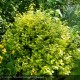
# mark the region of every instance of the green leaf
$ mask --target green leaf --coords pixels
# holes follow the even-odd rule
[[[12,60],[10,63],[9,61],[6,65],[6,66],[10,71],[11,76],[12,75],[16,74],[16,70],[14,65]]]

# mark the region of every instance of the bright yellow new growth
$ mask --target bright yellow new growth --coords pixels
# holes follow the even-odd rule
[[[3,50],[2,48],[2,53],[5,54],[7,52],[5,48]]]
[[[0,43],[0,48],[4,48],[5,47],[1,44]]]
[[[36,73],[36,71],[33,67],[31,74],[31,75],[35,75]]]
[[[11,54],[14,54],[15,53],[14,49]]]

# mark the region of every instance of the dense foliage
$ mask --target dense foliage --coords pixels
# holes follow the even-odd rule
[[[80,55],[77,53],[80,53],[80,18],[80,0],[0,0],[0,76],[3,75],[14,75],[18,76],[29,75],[56,75],[57,80],[59,75],[79,75],[80,73]],[[77,80],[78,79],[74,76],[66,78],[66,80],[73,80],[73,79]],[[64,79],[59,79],[62,80]]]
[[[29,11],[28,12],[23,14],[24,15],[19,14],[15,17],[15,21],[11,26],[6,32],[4,36],[2,41],[4,46],[5,46],[6,50],[3,48],[2,52],[6,52],[4,55],[4,57],[1,53],[1,59],[2,63],[1,64],[1,68],[6,68],[6,70],[5,69],[0,72],[0,74],[4,74],[7,69],[8,67],[10,71],[10,75],[14,74],[25,75],[52,75],[56,74],[55,71],[57,71],[57,74],[64,75],[69,75],[70,71],[73,67],[73,61],[75,57],[74,57],[78,52],[77,47],[77,43],[76,39],[78,38],[78,35],[71,32],[69,27],[64,25],[59,19],[55,17],[51,17],[50,15],[45,13],[46,12],[36,11],[37,12]],[[15,72],[12,71],[14,70]],[[2,58],[3,57],[3,61]],[[6,74],[8,74],[7,72]]]

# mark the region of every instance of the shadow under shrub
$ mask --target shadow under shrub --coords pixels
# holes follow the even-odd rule
[[[76,33],[75,35],[71,32],[69,27],[64,25],[59,19],[55,17],[51,17],[48,13],[42,12],[38,10],[38,11],[35,12],[31,11],[26,12],[28,13],[23,13],[23,15],[19,14],[15,17],[15,22],[12,24],[10,29],[7,29],[7,30],[4,36],[2,41],[4,45],[6,48],[6,54],[10,55],[9,60],[10,61],[5,60],[7,65],[10,67],[9,65],[13,65],[15,73],[15,75],[20,75],[18,76],[25,75],[69,75],[70,72],[73,67],[74,64],[73,64],[75,56],[78,52],[77,48],[78,42],[77,43],[78,36]],[[3,64],[4,64],[4,62],[0,63]],[[3,59],[4,61],[4,56]],[[57,74],[56,72],[57,70]]]

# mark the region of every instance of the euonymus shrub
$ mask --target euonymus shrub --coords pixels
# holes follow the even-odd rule
[[[52,17],[47,13],[39,11],[34,12],[32,11],[28,11],[27,13],[23,13],[23,15],[19,14],[15,17],[15,21],[11,26],[6,32],[4,36],[2,41],[4,45],[6,48],[6,54],[8,54],[9,58],[9,60],[5,60],[5,64],[9,65],[6,67],[9,68],[10,71],[15,71],[14,73],[18,75],[54,75],[56,71],[60,75],[69,75],[70,72],[73,66],[74,56],[75,55],[78,53],[77,48],[77,42],[76,40],[78,36],[76,33],[75,37],[70,30],[70,28],[69,27],[64,25],[58,18]],[[1,61],[2,63],[0,64],[4,64],[3,61]],[[4,61],[4,58],[3,59]]]

